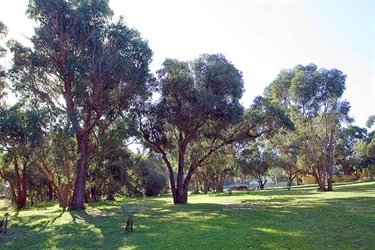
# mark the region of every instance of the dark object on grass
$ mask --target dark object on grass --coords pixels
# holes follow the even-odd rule
[[[247,186],[243,185],[241,186],[234,186],[229,189],[229,190],[234,191],[238,191],[249,190],[249,188]]]
[[[4,218],[1,222],[0,220],[0,234],[5,234],[7,233],[8,217],[9,214],[7,213],[5,213],[5,220]]]
[[[128,213],[128,218],[126,222],[126,224],[125,231],[128,232],[132,232],[133,230],[133,215],[131,212],[129,215]]]
[[[106,199],[106,200],[111,201],[115,201],[115,198],[113,194],[112,193],[108,194],[107,198]]]

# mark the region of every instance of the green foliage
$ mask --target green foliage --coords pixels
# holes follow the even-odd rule
[[[101,202],[89,204],[86,211],[72,211],[62,213],[55,203],[48,203],[38,207],[16,212],[1,205],[0,210],[8,209],[10,221],[7,235],[1,238],[1,246],[5,249],[22,249],[27,245],[28,249],[157,249],[324,249],[375,249],[372,233],[375,209],[373,205],[375,182],[336,184],[335,191],[328,193],[318,193],[315,186],[306,186],[296,187],[289,191],[285,189],[273,189],[247,192],[234,192],[230,197],[226,194],[196,195],[190,197],[190,204],[172,206],[170,196],[125,199],[114,202]],[[124,234],[125,219],[120,206],[125,205],[127,209],[138,209],[133,234]]]
[[[370,128],[375,124],[375,115],[371,115],[368,119],[366,123],[366,125],[369,129]]]
[[[164,62],[162,69],[158,71],[159,82],[161,91],[162,100],[156,105],[156,109],[160,111],[159,115],[160,119],[166,119],[166,121],[184,133],[192,133],[193,128],[199,128],[206,124],[210,124],[210,128],[215,129],[218,125],[225,126],[233,122],[238,122],[242,114],[242,108],[238,101],[242,97],[243,85],[242,74],[229,62],[220,54],[216,54],[210,55],[206,54],[191,62],[180,62],[176,60],[168,59]]]
[[[146,159],[142,159],[139,163],[134,172],[134,173],[139,179],[140,183],[138,188],[147,196],[156,196],[163,192],[167,190],[168,185],[166,176],[165,169],[162,164],[163,164],[161,160],[155,155],[151,155]]]
[[[196,170],[192,179],[193,184],[194,182],[195,193],[199,193],[201,191],[206,194],[211,190],[215,192],[224,192],[224,183],[227,177],[235,175],[235,150],[233,145],[227,145],[214,152],[211,156],[200,168]],[[196,151],[200,149],[197,147]]]
[[[47,105],[63,111],[76,138],[79,157],[76,164],[76,181],[70,209],[84,209],[83,203],[86,184],[86,175],[95,138],[100,138],[105,131],[119,116],[124,114],[135,103],[150,96],[149,85],[152,81],[148,66],[151,61],[152,52],[147,43],[141,37],[138,31],[127,27],[122,18],[115,22],[111,20],[113,14],[107,0],[60,1],[50,0],[34,0],[29,2],[27,13],[37,24],[34,35],[31,40],[33,47],[28,48],[14,41],[9,44],[14,55],[12,72],[13,88],[23,96],[29,96],[42,101]]]
[[[177,60],[168,59],[163,63],[163,67],[157,72],[161,98],[157,102],[144,105],[138,112],[138,120],[143,136],[149,147],[162,155],[169,172],[172,190],[176,203],[186,203],[188,186],[193,174],[197,168],[201,166],[210,155],[223,146],[232,142],[225,141],[230,135],[230,127],[240,122],[243,114],[243,109],[239,102],[243,92],[243,86],[242,73],[235,68],[223,55],[219,54],[208,55],[206,54],[191,62],[181,62]],[[177,180],[174,180],[174,169],[172,165],[173,157],[177,157]],[[184,194],[179,198],[177,194]]]
[[[346,76],[340,71],[336,69],[327,70],[323,68],[319,69],[315,64],[310,64],[305,66],[299,65],[291,69],[281,71],[277,77],[267,88],[265,93],[266,99],[270,99],[274,102],[279,102],[283,111],[287,113],[293,122],[296,128],[294,132],[289,132],[290,136],[285,136],[282,134],[275,134],[274,144],[286,157],[292,166],[315,176],[321,190],[332,190],[332,177],[333,167],[335,160],[335,149],[340,132],[342,123],[349,123],[353,121],[349,116],[350,105],[347,101],[341,100],[345,87],[345,82]],[[297,159],[290,151],[290,145],[297,150]],[[288,138],[284,143],[281,138]],[[324,186],[327,180],[328,187]]]
[[[6,93],[4,91],[6,84],[4,80],[6,73],[2,65],[0,65],[0,107],[3,105],[2,100]],[[4,24],[4,23],[0,21],[0,40],[5,36],[7,35],[7,28]],[[0,47],[0,58],[4,57],[6,53],[6,49],[1,46]]]
[[[102,135],[95,142],[95,146],[88,171],[88,186],[91,191],[90,201],[98,201],[103,195],[110,199],[114,199],[115,194],[122,192],[123,188],[127,191],[132,190],[132,181],[135,177],[131,176],[137,160],[137,156],[132,153],[125,145],[126,138],[129,138],[129,129],[126,123],[121,120],[119,120],[110,125]]]
[[[357,156],[360,163],[359,162],[359,167],[366,169],[367,169],[370,179],[373,179],[375,175],[375,131],[371,131],[371,132],[366,135],[367,136],[362,136],[358,142],[354,145],[353,150],[353,154]],[[370,116],[368,120],[368,124],[366,125],[371,125],[373,117],[374,116]]]
[[[151,172],[145,179],[144,190],[145,188],[145,195],[148,196],[156,196],[158,195],[166,188],[167,184],[167,180],[165,174],[156,172]]]
[[[279,182],[283,180],[284,175],[284,171],[281,167],[273,166],[268,170],[268,175],[272,180],[273,181],[277,184]]]
[[[260,138],[249,145],[243,150],[240,153],[237,159],[237,166],[239,167],[239,171],[244,174],[248,176],[252,177],[256,179],[258,183],[260,188],[263,189],[267,181],[266,177],[269,172],[270,168],[278,164],[278,157],[275,150],[269,147],[265,141]]]
[[[335,159],[336,158],[335,162],[338,166],[339,170],[346,174],[350,174],[354,173],[361,168],[361,164],[362,160],[358,153],[355,149],[359,147],[358,144],[362,141],[367,137],[367,133],[366,129],[355,126],[349,126],[342,129],[337,142]]]
[[[10,107],[0,108],[0,148],[4,153],[2,157],[4,161],[0,168],[0,177],[9,183],[12,195],[12,198],[20,210],[26,206],[26,201],[29,189],[36,192],[41,192],[46,185],[46,181],[42,178],[41,174],[36,171],[36,167],[37,161],[42,161],[42,159],[38,159],[45,140],[46,135],[48,131],[51,120],[51,113],[48,107],[26,107],[27,103],[19,103]],[[31,196],[31,202],[35,201],[33,195]]]

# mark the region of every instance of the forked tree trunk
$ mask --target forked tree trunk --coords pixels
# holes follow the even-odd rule
[[[324,192],[325,190],[326,192],[325,181],[325,177],[322,172],[318,170],[313,172],[312,174],[315,178],[315,180],[318,185],[318,191]]]
[[[182,133],[180,133],[179,138],[179,148],[178,163],[177,180],[176,185],[174,189],[172,189],[173,193],[173,196],[174,204],[183,204],[187,203],[188,190],[188,186],[185,183],[190,181],[186,179],[189,177],[184,178],[185,155],[187,143],[183,140]]]
[[[174,204],[186,204],[188,201],[188,189],[181,188],[180,190],[176,189],[176,193],[174,194],[173,195],[173,200]]]
[[[262,180],[258,180],[259,187],[260,189],[264,189],[266,182],[267,181],[263,182]]]
[[[74,189],[72,198],[71,202],[69,206],[69,210],[84,210],[85,208],[84,204],[86,187],[87,173],[90,155],[89,140],[89,134],[87,131],[86,133],[82,133],[77,136],[78,148],[80,158],[79,159],[76,166],[76,177]]]
[[[25,208],[26,204],[27,196],[27,165],[25,162],[22,166],[22,168],[20,171],[19,166],[17,160],[15,160],[15,165],[14,163],[15,169],[15,179],[16,183],[15,183],[17,187],[14,193],[18,194],[14,197],[17,208],[17,209],[21,209]]]
[[[25,162],[22,166],[22,169],[20,169],[17,159],[14,160],[15,179],[13,180],[7,176],[6,176],[4,172],[0,172],[0,176],[10,184],[10,188],[12,196],[12,203],[14,200],[14,202],[19,210],[24,208],[26,207],[27,195],[27,165]]]
[[[183,174],[177,176],[179,176],[183,178],[177,178],[177,185],[175,189],[173,194],[174,204],[186,204],[188,201],[188,189],[191,178],[194,171],[192,167],[191,167],[188,173],[184,179],[183,176]],[[182,171],[183,167],[181,170]]]

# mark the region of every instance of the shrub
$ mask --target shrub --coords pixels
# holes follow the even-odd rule
[[[166,177],[163,173],[157,172],[151,172],[150,174],[146,176],[145,181],[145,185],[144,187],[146,196],[156,196],[160,194],[165,187],[166,189],[167,183]]]

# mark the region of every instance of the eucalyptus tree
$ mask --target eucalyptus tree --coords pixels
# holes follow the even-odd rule
[[[148,95],[149,65],[152,56],[152,52],[145,41],[141,38],[140,33],[127,27],[121,17],[117,22],[112,22],[112,12],[109,7],[107,0],[84,0],[80,1],[70,0],[30,0],[27,13],[36,23],[35,35],[31,39],[34,48],[27,48],[16,42],[11,43],[11,48],[14,54],[14,64],[13,73],[16,90],[33,93],[48,104],[60,109],[65,113],[74,132],[77,143],[78,158],[75,171],[76,178],[72,200],[69,207],[72,210],[84,210],[84,195],[86,187],[87,174],[92,148],[92,137],[100,137],[115,119],[132,105],[135,100]]]
[[[93,151],[92,163],[88,169],[89,173],[88,183],[89,191],[91,197],[87,197],[92,201],[98,201],[101,195],[106,195],[107,199],[113,200],[115,194],[121,191],[121,189],[126,181],[127,174],[135,165],[131,151],[127,148],[126,139],[130,137],[132,132],[129,128],[129,123],[125,122],[126,118],[121,120],[118,120],[112,124],[102,136],[101,138],[93,141],[94,146]]]
[[[357,155],[358,153],[358,156],[360,160],[360,167],[367,169],[368,173],[368,177],[372,180],[374,179],[375,173],[375,130],[369,132],[366,137],[365,137],[361,140],[355,145],[354,146],[354,150]],[[375,115],[371,115],[368,119],[366,125],[370,130],[375,124]]]
[[[9,183],[13,201],[14,201],[18,209],[23,209],[26,205],[28,193],[28,188],[30,185],[30,172],[33,167],[33,155],[35,150],[42,145],[43,138],[46,132],[45,129],[48,117],[43,109],[24,109],[21,104],[17,104],[8,108],[4,108],[0,109],[0,152],[1,156],[0,177]]]
[[[6,73],[4,68],[0,63],[0,108],[2,107],[3,97],[5,94],[4,90],[5,88],[5,83],[4,79],[5,77],[5,73]],[[0,21],[0,39],[3,39],[7,34],[7,28],[4,24],[4,23]],[[0,46],[0,58],[2,58],[4,57],[6,53],[6,49],[4,47]]]
[[[78,155],[76,151],[76,141],[74,137],[74,133],[66,121],[62,120],[61,117],[59,123],[54,122],[51,124],[47,134],[43,141],[43,144],[34,151],[34,160],[33,162],[39,172],[53,189],[53,193],[55,194],[60,206],[65,210],[69,206],[72,196],[72,192],[74,184],[74,163],[78,159]],[[62,116],[55,114],[54,118]]]
[[[285,172],[284,169],[276,165],[274,166],[270,166],[272,167],[268,170],[267,174],[274,183],[274,184],[276,187],[280,184],[278,183],[283,180],[285,176]],[[287,185],[290,186],[293,184],[289,180]]]
[[[332,173],[334,161],[334,153],[340,131],[341,122],[352,122],[348,114],[350,107],[349,103],[341,99],[345,89],[345,82],[346,76],[340,71],[336,69],[319,69],[315,64],[310,64],[306,66],[298,65],[292,69],[282,70],[274,81],[267,87],[266,92],[267,97],[280,103],[296,125],[296,130],[295,135],[298,136],[300,143],[299,147],[297,164],[315,177],[321,191],[327,191],[332,190]]]
[[[257,182],[260,189],[264,189],[265,185],[268,181],[267,176],[270,169],[278,164],[278,157],[276,151],[270,148],[262,137],[263,140],[257,140],[254,142],[249,144],[245,149],[241,151],[237,159],[237,165],[239,169],[244,175],[249,176],[256,179]]]
[[[346,174],[354,174],[352,173],[358,174],[357,170],[360,170],[361,166],[362,158],[359,153],[355,150],[358,144],[366,140],[367,136],[367,129],[356,126],[350,125],[352,126],[345,127],[341,129],[341,132],[337,142],[337,146],[335,152],[335,163],[339,168],[342,171]]]
[[[138,119],[140,130],[147,145],[160,155],[167,166],[170,184],[175,204],[187,203],[189,183],[195,171],[207,161],[212,154],[224,146],[233,142],[250,138],[255,138],[264,133],[271,131],[277,126],[282,127],[284,117],[280,111],[262,98],[257,98],[252,108],[244,115],[244,109],[239,102],[243,92],[243,81],[241,72],[221,54],[204,54],[194,61],[186,62],[171,59],[167,59],[158,73],[158,80],[160,97],[157,101],[144,104],[138,111]]]
[[[299,176],[303,173],[303,169],[298,167],[297,162],[298,158],[299,150],[301,146],[301,142],[299,138],[296,133],[282,129],[276,133],[271,137],[268,138],[268,140],[273,147],[277,148],[279,156],[279,161],[280,161],[279,165],[284,171],[288,179],[288,185],[290,185],[295,181],[299,185]]]
[[[235,170],[235,151],[233,145],[227,145],[216,151],[200,168],[196,171],[194,180],[202,185],[203,193],[207,194],[211,187],[216,192],[224,192],[224,184],[227,177],[234,174]]]

